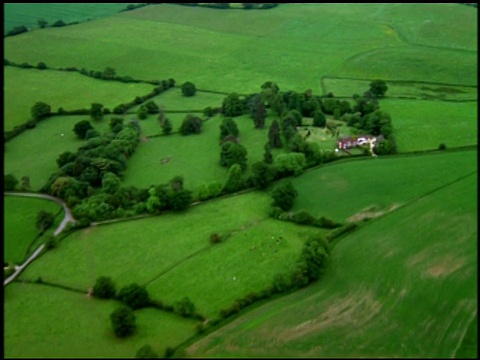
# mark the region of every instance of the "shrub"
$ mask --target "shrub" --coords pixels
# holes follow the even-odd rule
[[[193,96],[195,95],[196,91],[196,86],[191,82],[188,81],[183,84],[182,83],[181,90],[183,95],[188,97]]]
[[[136,328],[135,318],[135,314],[133,313],[132,309],[126,306],[121,306],[115,310],[111,313],[110,318],[114,332],[117,337],[125,337],[133,334]]]
[[[117,298],[121,301],[126,305],[135,310],[148,306],[150,302],[149,296],[145,288],[138,285],[139,284],[132,283],[131,285],[123,287],[118,293]]]
[[[440,143],[442,144],[439,144],[438,150],[443,150],[441,151],[446,150],[446,145],[444,143]]]
[[[103,299],[109,299],[114,297],[116,292],[115,285],[111,278],[103,276],[99,276],[101,277],[98,277],[95,284],[93,288],[93,296]]]

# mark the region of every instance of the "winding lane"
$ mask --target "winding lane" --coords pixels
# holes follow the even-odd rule
[[[64,210],[65,214],[64,218],[55,231],[53,235],[54,237],[61,233],[70,222],[74,224],[77,222],[72,215],[69,208],[66,205],[64,201],[58,198],[49,195],[43,194],[34,193],[16,192],[5,192],[4,195],[7,196],[16,196],[37,198],[44,199],[56,202],[62,206]],[[17,267],[15,271],[11,276],[4,280],[4,286],[8,285],[11,282],[25,269],[27,265],[31,263],[41,253],[45,246],[43,243],[37,249],[22,265]]]

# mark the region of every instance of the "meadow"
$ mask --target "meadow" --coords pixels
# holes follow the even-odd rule
[[[71,26],[36,30],[4,39],[5,58],[13,62],[103,71],[108,65],[119,75],[142,80],[174,79],[176,87],[152,98],[166,113],[176,132],[188,111],[220,106],[225,95],[199,91],[192,97],[182,97],[179,85],[190,80],[201,90],[243,94],[260,92],[262,83],[273,80],[282,91],[311,89],[316,96],[328,92],[347,97],[366,91],[371,80],[381,78],[390,86],[385,98],[379,100],[380,108],[391,115],[399,155],[341,160],[315,168],[290,179],[298,192],[293,211],[303,210],[344,224],[366,209],[384,212],[382,217],[359,223],[358,229],[335,240],[325,276],[305,289],[259,302],[199,335],[196,321],[153,308],[136,310],[138,330],[131,338],[116,339],[107,317],[120,303],[86,296],[99,276],[111,276],[118,288],[134,283],[145,286],[152,298],[170,305],[188,295],[201,314],[212,320],[237,299],[270,285],[275,273],[291,271],[306,239],[312,235],[327,236],[330,231],[269,218],[271,207],[270,189],[235,194],[194,205],[184,211],[89,227],[75,231],[27,267],[5,290],[4,333],[5,357],[131,357],[147,342],[163,357],[167,347],[177,348],[176,357],[475,357],[477,306],[477,150],[459,150],[454,147],[477,144],[477,9],[458,4],[291,4],[268,10],[218,10],[161,3],[103,17],[109,3],[87,12],[102,18]],[[156,113],[141,121],[141,141],[129,161],[121,185],[142,188],[166,183],[175,176],[183,175],[185,188],[197,193],[203,184],[225,183],[229,169],[219,166],[221,114],[204,121],[201,134],[162,136]],[[28,119],[34,101],[48,102],[53,110],[87,108],[95,101],[110,108],[150,92],[153,86],[96,80],[76,73],[5,67],[5,131]],[[85,143],[72,132],[75,123],[90,116],[51,116],[5,144],[4,173],[30,177],[32,190],[37,191],[57,168],[56,160],[63,151],[75,151]],[[35,211],[21,199],[6,198],[6,249],[14,258],[26,244],[12,241],[32,230],[24,224]],[[240,143],[247,148],[248,166],[262,159],[269,126],[275,117],[269,115],[264,129],[256,130],[249,115],[234,118],[240,130]],[[308,140],[332,151],[335,139],[325,135],[324,129],[314,129]],[[81,20],[81,4],[57,4]],[[33,9],[6,19],[27,24],[29,14],[41,15]],[[91,124],[101,133],[106,131],[113,114]],[[448,151],[405,155],[401,153],[437,149],[444,142]],[[71,291],[34,282],[38,279],[77,290]],[[137,118],[135,107],[122,117],[127,121]],[[224,238],[218,245],[209,241],[213,232]],[[341,125],[341,135],[349,134],[352,129]]]
[[[319,283],[246,312],[221,329],[186,347],[184,355],[188,357],[250,357],[254,356],[291,357],[413,357],[453,357],[476,313],[477,305],[477,284],[476,280],[477,244],[476,173],[435,192],[371,223],[340,241],[333,251],[329,269]]]
[[[4,237],[10,240],[4,243],[4,261],[20,264],[28,257],[27,250],[39,234],[39,229],[35,227],[36,222],[36,218],[39,211],[44,210],[55,215],[60,211],[60,213],[56,219],[53,228],[56,228],[63,217],[64,213],[59,204],[52,201],[32,198],[25,198],[10,196],[4,197]],[[51,231],[47,231],[43,238],[51,234]],[[37,249],[33,245],[32,250]]]

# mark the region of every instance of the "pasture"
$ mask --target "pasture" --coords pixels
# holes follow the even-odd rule
[[[132,101],[135,97],[144,95],[152,91],[153,86],[146,84],[126,84],[118,82],[97,80],[74,72],[55,71],[51,70],[23,69],[10,66],[4,66],[4,102],[9,105],[5,107],[5,115],[4,130],[10,130],[32,118],[30,111],[32,106],[37,102],[44,102],[51,106],[51,112],[57,112],[60,106],[65,110],[90,109],[92,103],[100,103],[111,110],[117,105]],[[103,71],[104,67],[98,70]],[[49,62],[45,63],[50,66]]]
[[[460,151],[412,156],[399,156],[391,158],[368,158],[339,163],[333,163],[307,172],[301,176],[293,179],[292,183],[299,192],[293,210],[306,210],[315,216],[324,216],[340,222],[345,222],[349,218],[371,206],[375,206],[385,210],[392,206],[401,206],[424,194],[470,173],[477,169],[477,151]]]
[[[11,196],[5,196],[4,201],[4,238],[9,240],[4,242],[3,248],[4,250],[4,261],[20,264],[24,261],[29,254],[27,254],[28,248],[39,234],[39,229],[36,228],[36,218],[39,211],[44,210],[55,215],[61,210],[60,205],[52,201],[40,199]],[[52,228],[55,229],[63,218],[64,214],[62,210]],[[53,231],[48,231],[39,241],[43,240]],[[36,246],[31,249],[36,251]]]
[[[28,28],[38,28],[38,20],[42,19],[46,21],[51,25],[58,20],[62,20],[66,23],[78,21],[88,21],[115,14],[126,7],[126,3],[33,3],[4,3],[4,32],[6,33],[15,27],[24,25]]]
[[[477,253],[477,220],[476,187],[477,175],[475,174],[441,189],[367,225],[341,240],[332,253],[329,270],[319,282],[305,289],[278,299],[247,312],[219,330],[188,346],[184,354],[189,357],[249,357],[253,356],[306,357],[453,357],[477,311],[477,288],[476,275]]]
[[[137,330],[135,337],[124,339],[117,339],[112,330],[109,315],[121,304],[112,300],[100,300],[88,297],[84,294],[73,292],[44,285],[20,283],[13,283],[5,289],[4,305],[5,313],[4,322],[5,326],[4,341],[9,344],[4,351],[4,356],[8,358],[21,357],[73,358],[78,357],[90,358],[101,357],[132,358],[140,347],[148,343],[160,354],[164,354],[165,348],[181,342],[194,334],[194,321],[153,309],[144,309],[135,311]]]

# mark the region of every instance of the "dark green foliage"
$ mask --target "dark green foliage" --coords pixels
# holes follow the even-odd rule
[[[7,36],[12,36],[20,34],[28,31],[28,30],[25,26],[21,25],[23,26],[17,26],[12,29],[12,30],[7,33]]]
[[[169,200],[169,204],[172,210],[177,211],[181,211],[187,209],[190,205],[192,201],[193,197],[191,191],[186,189],[180,189],[182,190],[172,191],[170,194]]]
[[[124,124],[124,119],[120,117],[112,117],[110,120],[109,126],[111,131],[115,133],[116,133],[120,132],[123,128],[124,127],[123,122]]]
[[[226,193],[232,193],[239,190],[243,187],[244,183],[244,181],[242,177],[242,170],[241,166],[237,163],[234,163],[230,168],[228,173],[227,180],[223,189]]]
[[[22,191],[26,191],[30,190],[30,178],[27,176],[23,176],[21,180],[21,189]]]
[[[54,221],[54,215],[42,209],[37,215],[36,220],[36,227],[42,232],[49,228],[53,225]]]
[[[284,181],[276,186],[271,193],[271,196],[273,200],[272,206],[276,207],[280,207],[283,211],[289,211],[293,206],[295,198],[298,194],[293,185],[290,181]]]
[[[136,283],[132,283],[131,285],[126,286],[119,290],[117,297],[123,303],[134,310],[146,307],[150,304],[149,296],[145,288],[140,286]]]
[[[52,26],[55,27],[61,27],[66,26],[66,24],[63,20],[59,19],[61,20],[57,20],[55,23],[54,22]]]
[[[14,191],[16,187],[19,182],[15,176],[11,174],[6,174],[8,175],[4,175],[4,191]]]
[[[116,72],[114,68],[110,67],[106,67],[103,72],[102,77],[103,79],[110,80],[116,78]]]
[[[220,165],[226,167],[230,168],[234,164],[239,164],[243,172],[247,168],[247,150],[243,145],[235,143],[231,141],[227,141],[221,146],[220,161]]]
[[[84,120],[77,122],[74,126],[73,132],[74,131],[78,138],[83,139],[81,140],[85,139],[86,133],[89,129],[93,129],[93,127],[89,121],[87,120]]]
[[[91,104],[90,113],[91,119],[95,121],[99,121],[102,120],[103,116],[103,105],[98,103],[93,103]]]
[[[307,240],[302,250],[299,260],[297,261],[298,265],[297,267],[301,273],[303,273],[307,278],[309,282],[311,282],[319,279],[324,272],[327,262],[329,255],[328,242],[321,238],[312,238]]]
[[[137,115],[139,119],[143,120],[147,118],[148,116],[148,110],[145,105],[141,105],[137,111]]]
[[[244,102],[242,101],[237,93],[231,93],[223,100],[222,105],[222,112],[225,116],[230,117],[235,117],[243,114],[247,111]]]
[[[321,110],[318,110],[313,113],[313,126],[318,127],[325,127],[326,125],[326,118],[325,116]]]
[[[267,188],[273,181],[275,179],[276,173],[275,167],[272,165],[261,161],[252,164],[252,178],[255,186],[261,189]]]
[[[136,328],[136,318],[134,313],[131,308],[125,306],[121,306],[115,310],[110,314],[110,318],[114,333],[118,337],[126,337],[133,334]]]
[[[56,247],[57,243],[57,242],[54,236],[50,236],[46,239],[44,245],[45,243],[45,248],[46,250],[50,250]]]
[[[213,108],[209,106],[204,109],[203,114],[206,117],[212,117],[216,115],[220,110],[219,108]]]
[[[277,119],[274,119],[269,129],[268,135],[269,141],[270,146],[273,148],[280,148],[283,146],[281,138],[280,127]]]
[[[202,119],[192,114],[187,114],[182,123],[180,129],[180,133],[183,135],[195,134],[199,134],[201,131],[203,123]]]
[[[97,278],[95,283],[93,287],[93,296],[103,299],[110,299],[114,297],[116,293],[116,288],[115,284],[111,278],[105,276],[101,276]]]
[[[372,81],[369,86],[371,87],[370,88],[369,91],[375,95],[377,97],[384,97],[387,90],[388,90],[388,86],[386,85],[385,81],[379,79]]]
[[[222,237],[217,233],[212,233],[210,236],[210,242],[213,244],[217,244],[221,242],[222,241]]]
[[[147,344],[145,344],[138,350],[135,356],[135,358],[157,358],[159,357],[151,345]]]
[[[101,136],[100,132],[94,129],[88,129],[85,135],[85,140],[89,140],[93,138]]]
[[[162,125],[161,124],[162,129],[162,133],[165,135],[170,135],[172,132],[172,126],[171,121],[167,118],[165,118]]]
[[[42,70],[44,70],[48,68],[46,64],[43,62],[39,62],[37,65],[37,69]]]
[[[271,151],[271,146],[269,142],[267,142],[264,147],[265,151],[263,157],[263,161],[268,164],[272,164],[273,162],[273,155]]]
[[[443,143],[441,143],[438,148],[438,150],[446,150],[446,145]]]
[[[184,297],[182,300],[174,302],[173,307],[175,312],[180,315],[184,317],[192,317],[195,313],[195,306],[188,297]]]
[[[272,286],[273,292],[278,293],[282,293],[292,289],[293,285],[291,280],[292,276],[285,273],[280,273],[282,274],[276,274],[272,282]]]
[[[113,113],[116,114],[123,114],[127,112],[128,108],[129,107],[125,104],[120,104],[113,109]]]
[[[306,158],[304,154],[295,152],[288,153],[283,153],[276,156],[273,163],[277,172],[277,178],[280,178],[293,175],[297,176],[301,174],[306,165]]]
[[[189,97],[194,96],[196,92],[196,86],[191,82],[188,81],[183,84],[182,83],[181,90],[183,95]]]
[[[159,108],[157,104],[153,101],[151,100],[147,102],[146,101],[145,106],[147,110],[148,114],[155,114],[159,112]]]
[[[236,123],[231,117],[228,117],[223,119],[221,124],[220,127],[220,141],[222,141],[228,136],[238,137],[239,133],[239,131],[238,127]]]
[[[31,115],[33,119],[38,120],[42,119],[50,114],[51,109],[50,105],[47,104],[43,102],[36,102],[31,109]]]

